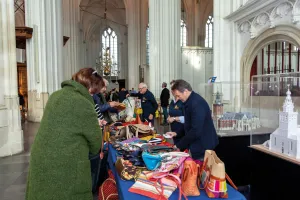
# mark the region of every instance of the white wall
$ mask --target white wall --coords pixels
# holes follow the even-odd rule
[[[207,82],[209,78],[213,76],[213,49],[209,48],[193,47],[185,47],[183,48],[182,49],[182,63],[180,71],[180,78],[184,79],[190,83],[194,91],[195,91],[201,95],[206,98],[208,98],[212,95],[212,91],[213,93],[212,87],[207,87]],[[209,101],[209,99],[206,100]]]
[[[281,1],[267,0],[263,1],[255,0],[251,1],[239,0],[231,0],[230,2],[221,0],[214,0],[214,73],[221,82],[229,82],[228,86],[223,87],[223,99],[230,101],[234,101],[239,107],[249,93],[248,91],[241,92],[244,88],[238,88],[237,83],[246,84],[250,82],[250,72],[253,60],[257,54],[251,55],[248,51],[253,42],[266,45],[264,40],[260,38],[262,34],[269,30],[274,30],[278,27],[282,26],[299,27],[300,5],[299,1]],[[293,37],[291,32],[278,30],[277,32],[285,37]],[[271,31],[269,41],[275,40],[280,37],[273,36]],[[254,51],[258,51],[263,47],[257,47]],[[249,57],[254,58],[249,60]]]

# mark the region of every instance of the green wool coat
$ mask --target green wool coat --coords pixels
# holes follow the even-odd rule
[[[94,154],[98,153],[101,147],[102,133],[98,123],[97,115],[95,111],[93,99],[86,88],[82,85],[74,81],[66,81],[62,83],[62,89],[53,93],[48,100],[40,126],[31,149],[31,154],[27,185],[26,200],[92,200],[92,185],[90,163],[88,156],[90,152]]]

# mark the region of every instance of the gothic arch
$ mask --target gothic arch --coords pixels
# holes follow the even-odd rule
[[[241,74],[240,83],[245,84],[249,83],[249,78],[253,61],[261,49],[269,44],[270,44],[277,41],[286,41],[293,44],[293,45],[300,46],[300,38],[299,29],[291,25],[281,25],[274,28],[266,30],[254,39],[249,41],[244,50],[240,63],[241,68],[240,72]]]

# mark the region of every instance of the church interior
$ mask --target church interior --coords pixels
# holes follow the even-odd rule
[[[280,126],[281,120],[278,114],[286,100],[287,91],[291,91],[291,96],[295,110],[300,110],[300,0],[50,0],[0,0],[0,7],[0,95],[0,199],[7,200],[24,199],[30,156],[30,149],[42,118],[50,95],[61,88],[61,83],[65,80],[70,80],[73,74],[85,67],[93,68],[110,83],[107,90],[118,89],[137,90],[139,83],[144,82],[159,102],[162,82],[169,83],[173,80],[182,79],[190,83],[194,91],[202,96],[210,106],[215,127],[220,139],[218,155],[225,162],[226,170],[238,186],[246,190],[247,200],[272,199],[270,194],[263,193],[272,187],[267,185],[266,179],[276,182],[300,176],[300,160],[288,156],[271,153],[261,147],[270,138],[270,134]],[[164,127],[156,127],[162,131],[169,131]],[[285,176],[277,173],[285,169]],[[273,165],[281,165],[282,169],[278,169]],[[279,195],[289,191],[282,191]],[[281,199],[288,199],[283,195]]]

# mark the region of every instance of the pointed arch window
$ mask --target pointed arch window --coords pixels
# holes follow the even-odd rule
[[[180,43],[182,47],[185,46],[186,46],[187,40],[187,31],[186,24],[184,20],[181,20],[181,28],[180,26],[181,30],[180,28],[181,32],[180,31],[181,35],[180,33],[181,40],[181,43]]]
[[[114,65],[112,65],[111,74],[111,76],[118,76],[118,40],[117,36],[115,32],[112,28],[108,27],[107,30],[106,28],[102,34],[102,55],[104,55],[106,47],[110,47],[110,54],[112,59],[112,63],[114,63]]]
[[[207,47],[212,48],[213,46],[213,17],[211,16],[209,16],[206,24],[206,32],[205,43],[205,47]]]

